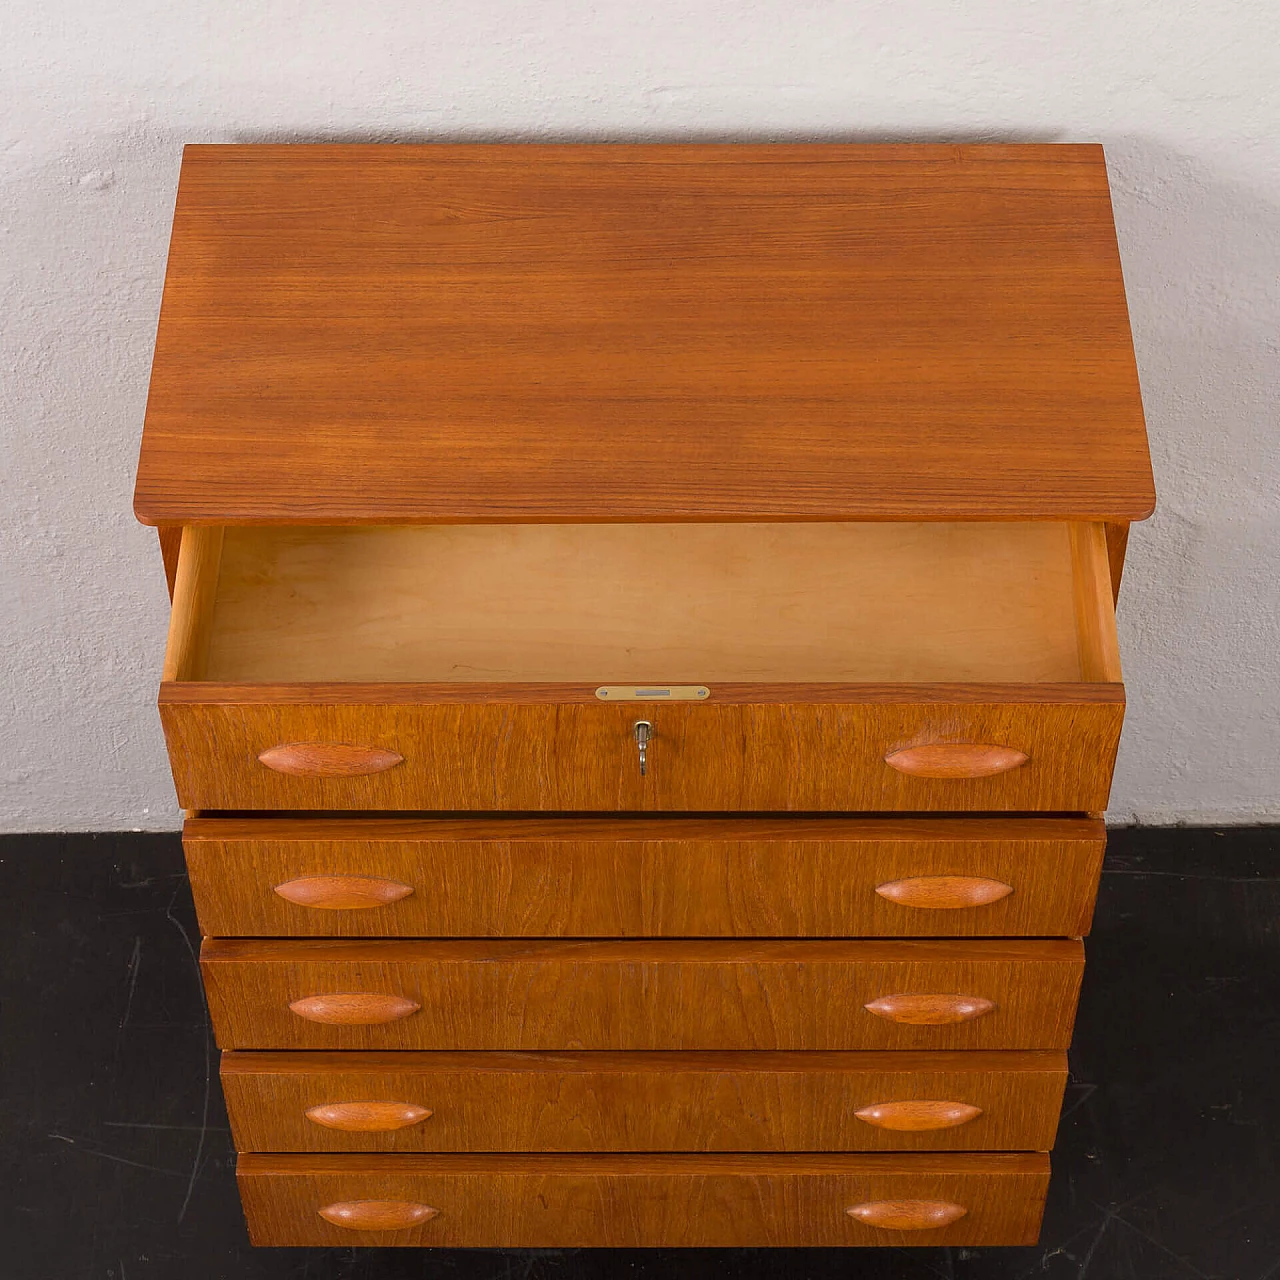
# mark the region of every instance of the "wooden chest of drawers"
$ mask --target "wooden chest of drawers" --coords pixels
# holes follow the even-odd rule
[[[1124,709],[1114,609],[1129,524],[1152,510],[1151,479],[1101,150],[1047,146],[337,147],[190,147],[184,161],[139,474],[137,514],[159,528],[174,602],[160,700],[203,942],[202,960],[251,1236],[260,1245],[546,1246],[1021,1244],[1036,1239],[1104,838],[1102,824]]]

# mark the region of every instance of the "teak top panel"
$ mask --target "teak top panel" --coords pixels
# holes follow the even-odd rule
[[[135,511],[145,523],[367,523],[907,519],[1143,519],[1155,497],[1101,147],[1071,145],[315,146],[190,146],[184,156],[140,462]]]

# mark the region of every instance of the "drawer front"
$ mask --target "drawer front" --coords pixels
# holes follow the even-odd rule
[[[1065,1055],[1058,1053],[560,1053],[238,1053],[222,1055],[222,1083],[237,1150],[266,1152],[915,1151],[1048,1150],[1053,1144],[1067,1072]]]
[[[163,684],[160,707],[180,803],[187,809],[278,810],[760,811],[1102,811],[1106,805],[1123,713],[1122,685],[721,686],[704,702],[606,704],[590,688],[575,686],[213,685]],[[653,726],[642,777],[634,726],[643,719]]]
[[[241,1049],[1065,1049],[1069,1042],[1084,959],[1080,943],[1059,940],[935,942],[674,940],[593,942],[455,941],[451,942],[210,940],[203,945],[202,964],[211,1014],[220,1048]]]
[[[183,838],[201,929],[206,936],[528,937],[1082,936],[1089,927],[1106,834],[1099,821],[1048,819],[519,820],[269,819],[190,819]]]
[[[237,1175],[253,1244],[260,1246],[633,1247],[1024,1245],[1036,1242],[1050,1172],[1046,1155],[744,1155],[478,1156],[241,1155]]]

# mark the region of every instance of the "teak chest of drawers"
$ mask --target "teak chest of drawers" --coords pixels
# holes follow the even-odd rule
[[[158,527],[174,604],[160,698],[203,942],[202,961],[251,1238],[261,1245],[616,1246],[1019,1244],[1036,1240],[1103,845],[1105,810],[1124,707],[1114,610],[1129,524],[1151,513],[1154,496],[1103,160],[1094,146],[240,146],[188,148],[182,170],[137,487],[137,515]]]

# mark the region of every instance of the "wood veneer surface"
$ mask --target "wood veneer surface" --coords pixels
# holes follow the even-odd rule
[[[200,959],[217,1040],[224,1049],[1062,1049],[1068,1045],[1083,964],[1082,944],[1069,940],[857,941],[713,939],[610,941],[456,940],[452,941],[205,939]],[[975,1006],[922,1024],[908,1011],[901,1019],[865,1008],[898,995],[937,995],[943,1003]],[[320,997],[368,997],[368,1022],[315,1020],[303,1015]]]
[[[1066,1055],[1046,1052],[952,1053],[601,1052],[517,1053],[506,1052],[342,1053],[322,1052],[224,1053],[221,1075],[237,1149],[244,1151],[515,1151],[838,1151],[1047,1150],[1053,1143],[1066,1076]],[[396,1129],[364,1131],[328,1127],[307,1117],[310,1109],[362,1100],[400,1105],[416,1118]],[[885,1104],[909,1106],[917,1100],[948,1102],[965,1110],[962,1122],[926,1129],[884,1127],[858,1115],[859,1110]]]
[[[1121,685],[717,685],[706,702],[606,704],[587,685],[227,685],[174,682],[161,686],[160,710],[180,803],[187,809],[304,810],[474,810],[640,812],[1102,811],[1106,805],[1124,709]],[[1021,750],[1029,762],[1007,773],[972,779],[912,777],[888,766],[885,756],[904,747],[936,741],[992,743]],[[403,764],[368,776],[295,777],[268,769],[258,757],[281,744],[334,743],[381,748],[403,757]],[[632,725],[642,717],[654,725],[646,777],[640,775]]]
[[[1080,936],[1088,931],[1105,841],[1103,825],[1090,819],[491,819],[264,819],[191,819],[183,829],[188,868],[203,933],[210,936],[532,937],[713,936]],[[876,890],[918,877],[980,877],[1009,887],[1005,895],[972,908],[932,909],[904,905]],[[318,910],[276,890],[315,878],[332,889],[351,876],[370,878],[365,908]]]
[[[1036,1154],[769,1155],[241,1155],[236,1171],[254,1244],[291,1246],[644,1247],[1031,1244],[1036,1238],[1049,1176],[1048,1157]],[[408,1230],[367,1232],[339,1228],[319,1215],[325,1206],[373,1199],[406,1202],[436,1209],[435,1215]],[[851,1207],[890,1200],[942,1201],[965,1208],[964,1216],[944,1227],[906,1232],[874,1227],[848,1214]]]
[[[760,145],[756,146],[189,146],[184,153],[134,506],[146,523],[364,523],[754,519],[1143,519],[1154,506],[1153,486],[1103,154],[1095,145]]]

